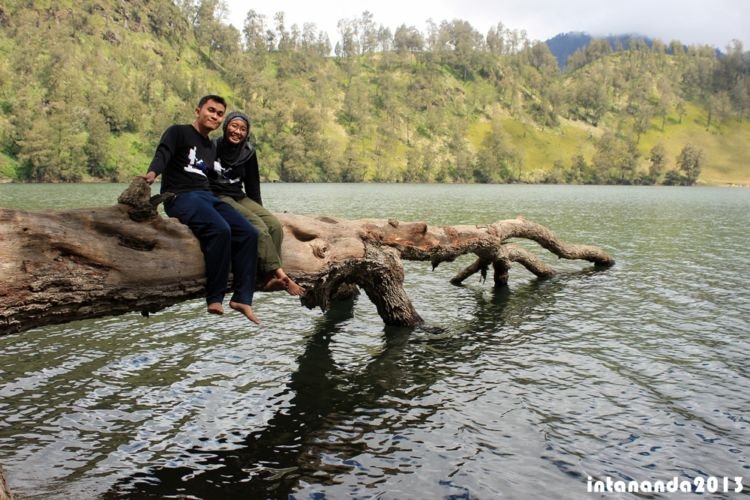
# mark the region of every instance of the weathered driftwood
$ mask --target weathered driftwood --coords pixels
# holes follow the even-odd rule
[[[0,500],[12,500],[15,498],[10,489],[7,483],[3,469],[0,465]]]
[[[37,326],[137,311],[147,314],[202,295],[204,283],[203,257],[198,243],[188,228],[175,220],[162,217],[157,213],[158,196],[151,198],[150,185],[136,178],[112,207],[43,212],[0,209],[0,333],[19,332]],[[283,213],[278,215],[286,230],[282,256],[286,272],[308,291],[301,301],[306,307],[327,309],[336,298],[364,290],[387,325],[415,325],[422,321],[403,288],[404,274],[401,259],[430,261],[433,267],[472,252],[478,259],[450,281],[457,285],[476,272],[485,273],[493,265],[495,286],[506,286],[511,263],[517,262],[539,277],[550,277],[555,271],[524,248],[507,243],[510,238],[529,238],[560,258],[588,260],[598,266],[610,267],[615,261],[605,252],[593,246],[565,244],[546,228],[520,217],[487,225],[432,226],[422,223],[406,223],[393,220],[349,220],[326,217],[314,217]]]

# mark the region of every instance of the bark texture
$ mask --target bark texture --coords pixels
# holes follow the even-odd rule
[[[119,198],[117,205],[101,208],[38,212],[0,209],[0,333],[11,333],[39,326],[136,311],[147,314],[203,295],[204,267],[200,246],[188,228],[177,221],[160,216],[156,209],[161,196],[151,197],[150,186],[137,177]],[[386,324],[412,326],[422,321],[403,288],[404,276],[401,259],[430,261],[434,267],[468,253],[476,255],[478,259],[450,280],[457,285],[478,271],[485,275],[492,265],[495,286],[505,286],[512,263],[517,262],[540,278],[552,276],[555,270],[526,249],[506,242],[513,238],[531,239],[560,258],[586,260],[604,268],[614,265],[614,259],[595,246],[566,244],[543,226],[520,217],[485,225],[429,226],[423,222],[407,223],[395,220],[352,220],[281,213],[277,215],[284,227],[285,237],[282,255],[286,272],[308,290],[300,302],[310,308],[328,309],[332,302],[364,290]]]
[[[12,500],[15,498],[10,489],[7,482],[4,474],[4,470],[0,466],[0,500]]]

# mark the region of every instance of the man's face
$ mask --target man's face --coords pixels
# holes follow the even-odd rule
[[[220,125],[225,112],[225,105],[210,99],[201,107],[196,109],[196,122],[199,127],[208,131],[216,130]]]

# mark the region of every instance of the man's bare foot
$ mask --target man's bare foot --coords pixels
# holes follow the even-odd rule
[[[207,310],[207,312],[211,314],[222,315],[224,314],[224,310],[222,305],[220,302],[216,302],[208,305]]]
[[[251,321],[259,325],[260,325],[260,321],[255,315],[250,305],[237,302],[230,301],[229,306],[233,309],[240,312],[247,318]]]
[[[284,279],[285,284],[285,288],[290,295],[295,296],[304,296],[305,292],[304,288],[297,284],[290,278],[287,275]]]

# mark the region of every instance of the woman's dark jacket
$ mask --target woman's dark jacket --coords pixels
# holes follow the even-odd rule
[[[217,161],[214,167],[213,175],[209,176],[211,191],[218,196],[230,196],[238,201],[246,196],[262,206],[260,186],[259,166],[255,149],[248,141],[240,145],[234,145],[222,137],[214,140],[217,147]]]

